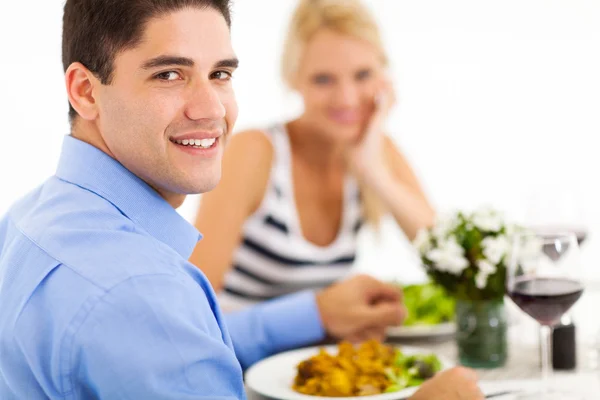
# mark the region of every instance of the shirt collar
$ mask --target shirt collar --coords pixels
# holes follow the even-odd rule
[[[56,174],[58,178],[81,187],[94,193],[110,202],[132,221],[139,225],[152,236],[169,246],[179,253],[183,258],[188,259],[201,236],[194,226],[190,224],[167,202],[156,191],[114,159],[102,151],[91,145],[70,136],[66,136],[63,142],[62,150]]]

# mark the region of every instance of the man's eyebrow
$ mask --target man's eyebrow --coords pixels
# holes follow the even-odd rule
[[[160,67],[171,66],[175,65],[189,67],[193,67],[195,64],[193,60],[189,58],[185,57],[165,55],[162,55],[148,60],[142,64],[142,69],[151,69]]]
[[[231,68],[235,69],[238,68],[239,64],[239,60],[236,58],[232,58],[228,59],[222,60],[215,64],[214,68]]]

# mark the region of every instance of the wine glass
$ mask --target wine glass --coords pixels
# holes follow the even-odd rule
[[[539,392],[525,394],[521,399],[552,400],[559,399],[564,400],[570,398],[568,394],[551,391],[548,386],[552,368],[550,364],[551,356],[551,342],[553,326],[560,322],[561,317],[570,309],[581,296],[584,288],[578,241],[572,232],[556,232],[551,235],[538,233],[534,231],[526,231],[515,235],[507,272],[507,294],[519,308],[540,323],[540,337],[542,349],[542,387]]]

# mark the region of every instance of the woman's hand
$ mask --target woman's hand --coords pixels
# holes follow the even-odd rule
[[[386,168],[386,164],[384,160],[384,139],[383,126],[390,110],[395,103],[395,97],[391,82],[387,79],[383,79],[378,88],[374,97],[374,109],[370,119],[367,122],[363,131],[356,142],[349,145],[346,150],[346,158],[349,167],[353,173],[357,174],[359,178],[364,178],[368,175],[376,174],[384,168]]]

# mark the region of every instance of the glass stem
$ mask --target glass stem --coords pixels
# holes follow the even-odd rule
[[[540,336],[542,364],[542,392],[543,396],[542,399],[546,397],[546,396],[549,391],[549,385],[552,372],[551,358],[552,356],[551,352],[552,350],[552,326],[542,325],[540,328]]]

